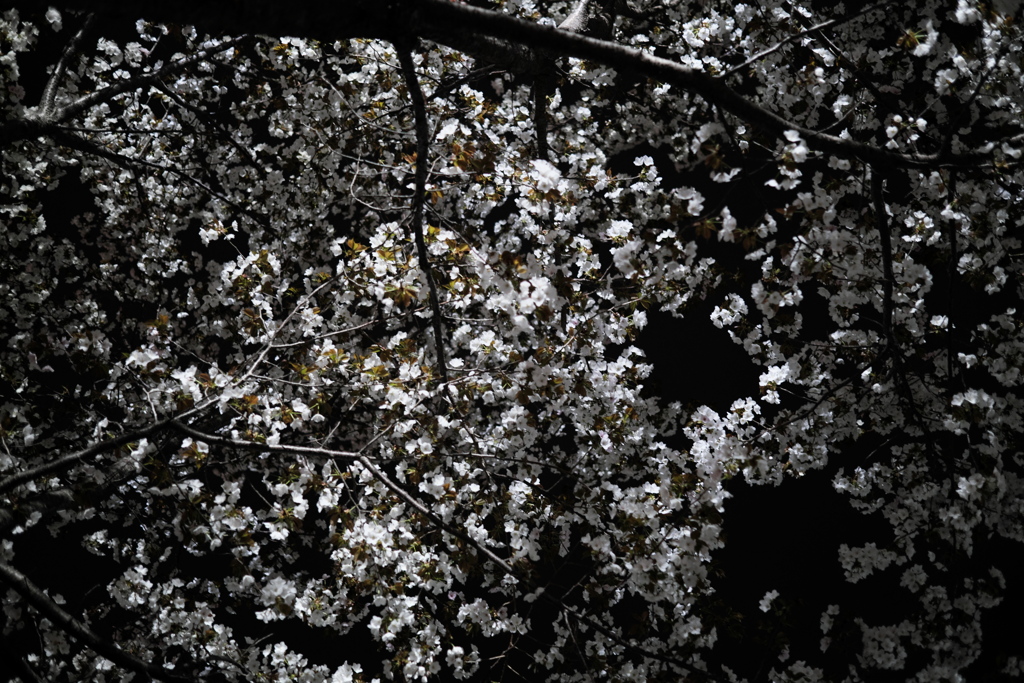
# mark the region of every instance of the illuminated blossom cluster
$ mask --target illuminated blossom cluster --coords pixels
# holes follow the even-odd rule
[[[521,680],[754,680],[724,645],[743,624],[719,599],[717,557],[727,544],[730,481],[768,486],[825,473],[830,487],[883,530],[869,541],[839,545],[832,562],[846,584],[901,596],[899,620],[875,617],[851,603],[821,605],[809,649],[785,629],[801,596],[771,586],[743,608],[773,633],[764,670],[776,681],[864,680],[895,670],[909,680],[954,680],[981,660],[985,615],[1000,604],[1013,577],[991,548],[1024,541],[1022,196],[1021,32],[1002,3],[884,3],[870,10],[792,1],[676,3],[590,2],[591,34],[615,55],[553,37],[546,48],[516,46],[481,23],[477,48],[359,36],[207,36],[202,26],[138,21],[133,32],[70,11],[0,15],[0,330],[0,589],[5,590],[1,635],[26,669],[49,681],[180,680],[241,681]],[[738,386],[727,405],[673,400],[641,342],[659,316],[712,331],[707,343],[741,348],[756,383]],[[503,1],[491,10],[544,26],[574,10],[567,2]],[[45,580],[38,548],[64,549],[100,578]],[[1023,653],[997,653],[1006,675],[1021,675]]]

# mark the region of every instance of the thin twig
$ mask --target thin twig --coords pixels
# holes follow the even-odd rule
[[[548,124],[547,107],[547,78],[542,74],[535,78],[533,87],[534,103],[534,111],[537,158],[547,162],[550,156],[547,135]]]
[[[244,441],[216,435],[201,431],[179,420],[170,421],[170,426],[191,437],[196,440],[211,444],[264,452],[301,455],[318,456],[332,458],[357,459],[366,457],[357,452],[335,450],[323,448],[278,444],[274,445],[252,441]]]
[[[76,464],[94,456],[140,440],[154,434],[178,421],[182,421],[200,413],[213,404],[219,401],[219,396],[211,396],[189,409],[177,415],[155,422],[150,425],[92,445],[80,450],[10,476],[0,481],[0,494],[24,483],[43,476],[67,470]]]
[[[961,124],[967,116],[981,91],[989,79],[1001,62],[1009,46],[1008,44],[995,60],[991,68],[987,69],[982,75],[975,87],[966,101],[961,104],[955,119],[948,124],[946,133],[943,137],[940,147],[940,151],[944,153],[951,152],[953,136],[956,135],[961,128]]]
[[[504,574],[515,577],[515,571],[509,563],[463,530],[445,522],[411,494],[394,482],[385,474],[366,456],[360,456],[359,460],[371,473],[374,477],[401,499],[439,527],[451,534],[471,544],[481,553],[496,564]]]
[[[290,322],[298,313],[301,308],[322,290],[335,282],[336,278],[332,278],[326,280],[298,301],[291,311],[273,332],[268,332],[268,338],[248,370],[239,377],[236,383],[241,383],[254,375],[267,356],[276,346],[274,342],[277,336]]]
[[[109,160],[123,168],[133,170],[140,167],[170,174],[193,185],[245,215],[260,225],[266,227],[270,225],[267,218],[236,202],[194,176],[181,170],[142,159],[128,157],[106,149],[90,140],[72,134],[60,127],[47,124],[38,132],[42,135],[48,135],[64,146]]]
[[[160,82],[164,77],[197,63],[216,53],[225,51],[251,37],[245,35],[232,38],[200,50],[188,58],[170,62],[159,69],[130,78],[86,95],[56,110],[47,120],[54,123],[61,123],[71,119],[80,114],[90,107],[103,102],[107,102],[113,97],[148,84]]]
[[[476,68],[461,76],[452,78],[442,82],[435,88],[431,94],[431,98],[443,98],[454,91],[462,85],[477,79],[498,76],[507,72],[505,70],[497,68],[492,65],[487,65],[483,67]]]
[[[420,266],[427,282],[432,313],[432,321],[439,377],[444,384],[448,384],[448,374],[445,357],[441,312],[437,289],[431,270],[428,251],[425,242],[423,226],[423,218],[428,166],[429,144],[428,122],[424,97],[416,74],[411,52],[406,45],[395,45],[413,106],[417,144],[415,175],[414,208],[411,228],[414,235]]]
[[[488,559],[495,563],[498,569],[508,576],[531,583],[516,571],[512,565],[467,532],[444,520],[385,474],[367,456],[361,456],[359,460],[379,482],[441,529],[469,543]],[[644,657],[675,665],[693,674],[697,674],[706,680],[719,681],[723,679],[711,673],[699,669],[688,663],[671,656],[651,651],[635,644],[618,635],[611,629],[590,616],[578,612],[566,604],[563,600],[544,591],[539,597],[556,606],[579,621],[587,623],[590,627],[606,636],[627,650]]]
[[[891,356],[893,363],[893,369],[899,390],[905,401],[912,421],[922,432],[926,429],[914,399],[903,361],[903,357],[897,342],[893,325],[893,312],[894,308],[893,293],[895,281],[892,262],[892,242],[891,231],[883,195],[884,179],[879,167],[871,167],[871,187],[873,207],[877,229],[879,233],[883,276],[883,331],[886,341],[885,352]]]
[[[946,295],[947,301],[946,360],[947,380],[946,393],[948,399],[952,399],[954,391],[954,383],[959,367],[958,359],[955,355],[956,348],[954,334],[954,295],[957,272],[958,252],[957,234],[958,228],[958,222],[951,217],[946,223],[946,229],[950,252],[947,263],[947,290]],[[947,202],[951,208],[955,199],[956,189],[956,177],[955,172],[951,172],[947,187]]]
[[[730,69],[721,75],[723,79],[735,74],[773,53],[790,43],[809,34],[847,23],[865,14],[890,4],[893,0],[886,0],[862,9],[856,13],[843,17],[825,21],[792,34],[771,47],[761,51],[740,64]]]
[[[25,658],[8,645],[2,635],[0,635],[0,653],[7,659],[14,662],[14,673],[22,678],[25,683],[45,683],[43,679],[38,676],[28,663]]]
[[[237,141],[224,123],[218,120],[209,112],[189,103],[184,100],[161,80],[155,84],[156,89],[168,97],[183,109],[192,113],[198,121],[205,122],[219,132],[228,143],[238,152],[241,157],[246,158],[253,164],[259,162],[254,151],[244,146]]]

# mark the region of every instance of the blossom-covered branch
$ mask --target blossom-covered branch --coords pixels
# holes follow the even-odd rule
[[[63,609],[58,604],[21,572],[6,563],[0,562],[0,580],[15,590],[30,604],[71,636],[85,644],[114,663],[127,669],[166,683],[184,683],[192,681],[192,677],[185,677],[158,665],[144,661],[100,636]]]
[[[453,31],[478,32],[554,53],[594,60],[615,68],[634,72],[691,91],[749,123],[762,127],[781,139],[787,131],[797,131],[812,149],[846,158],[856,158],[868,163],[910,168],[988,165],[993,160],[988,150],[957,152],[943,150],[929,154],[895,152],[874,145],[816,131],[778,114],[740,94],[721,79],[629,47],[514,18],[501,13],[443,0],[424,0],[408,15],[413,25],[424,24],[427,28],[421,30],[425,37],[446,42],[440,35]]]
[[[172,422],[168,418],[144,427],[101,442],[43,463],[8,476],[0,481],[0,493],[7,492],[24,483],[49,475],[59,474],[74,466],[87,461],[97,455],[115,450],[129,444],[137,442],[165,428]]]
[[[67,0],[96,12],[88,40],[76,34],[84,17],[30,1],[0,15],[0,195],[0,564],[64,600],[56,622],[32,590],[9,590],[0,629],[4,660],[52,683],[150,675],[103,655],[64,627],[70,614],[132,655],[198,680],[434,681],[451,680],[823,681],[836,679],[995,680],[1023,671],[1019,645],[990,635],[990,624],[1020,611],[1014,561],[1002,553],[1024,539],[1022,324],[1024,169],[1019,163],[1021,28],[997,7],[926,0],[852,12],[800,0],[669,2],[498,0],[487,10],[440,0],[333,3],[166,3],[146,10],[115,0]],[[77,571],[54,574],[53,556]]]

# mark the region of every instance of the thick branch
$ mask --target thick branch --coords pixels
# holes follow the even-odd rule
[[[63,631],[104,657],[124,668],[168,683],[191,683],[192,679],[177,676],[160,666],[143,661],[102,638],[59,606],[26,576],[16,569],[4,563],[0,563],[0,580],[8,584],[39,612],[48,618]]]
[[[746,98],[728,86],[723,80],[632,48],[517,19],[504,14],[441,0],[419,0],[409,14],[408,27],[422,36],[443,44],[450,43],[444,36],[475,32],[556,54],[593,60],[621,70],[632,71],[690,91],[746,121],[773,133],[781,139],[788,130],[796,130],[810,147],[818,151],[846,158],[857,158],[872,164],[883,164],[893,167],[926,167],[979,164],[988,160],[991,155],[979,153],[902,154],[876,146],[830,135],[803,127]]]
[[[506,14],[446,0],[399,0],[389,3],[372,0],[349,0],[343,3],[313,3],[303,0],[286,3],[252,2],[240,13],[233,4],[188,2],[147,5],[145,15],[153,20],[199,25],[208,30],[239,34],[297,35],[325,40],[360,37],[418,36],[467,52],[479,59],[509,65],[516,62],[535,65],[544,53],[589,59],[620,70],[631,71],[689,91],[781,139],[786,131],[796,130],[812,149],[844,158],[856,158],[873,165],[909,168],[980,165],[992,159],[989,152],[954,154],[944,149],[935,154],[900,153],[877,146],[842,138],[806,128],[737,93],[721,79],[616,43],[587,37],[580,34],[511,17]],[[126,0],[68,0],[62,5],[134,20],[139,12],[137,3]],[[19,5],[43,13],[50,3],[37,0]],[[7,130],[0,126],[0,138],[8,139],[24,127]]]

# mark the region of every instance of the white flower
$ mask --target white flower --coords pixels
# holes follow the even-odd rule
[[[982,490],[986,481],[984,476],[979,473],[975,473],[968,477],[960,477],[957,489],[957,494],[963,499],[968,500],[977,498],[979,494]]]
[[[795,163],[804,163],[810,150],[806,144],[802,139],[798,131],[792,130],[787,130],[784,134],[785,138],[792,143],[786,147],[786,151]]]
[[[966,0],[959,0],[957,8],[955,12],[955,17],[957,22],[963,24],[969,24],[979,20],[982,16],[978,9]]]
[[[531,161],[535,171],[532,175],[536,183],[537,189],[542,192],[546,192],[557,188],[558,184],[561,179],[561,173],[552,163],[542,160],[535,160]]]
[[[980,408],[987,409],[994,407],[995,401],[989,394],[982,390],[970,389],[969,390],[955,394],[951,400],[951,405],[956,406],[960,406],[966,403],[976,405]]]
[[[938,33],[934,28],[933,20],[929,18],[925,22],[924,26],[926,33],[926,39],[915,46],[913,51],[913,55],[918,56],[924,56],[930,53],[934,47],[938,37]]]
[[[56,32],[59,32],[62,28],[62,17],[60,11],[51,6],[46,12],[45,17],[50,24],[52,29]]]
[[[328,683],[353,683],[356,674],[362,673],[362,666],[358,664],[348,664],[346,663],[337,669]],[[379,620],[379,616],[374,618]]]
[[[641,243],[637,240],[632,240],[619,247],[612,249],[613,260],[616,267],[625,277],[630,277],[637,272],[631,261],[635,255]]]
[[[759,607],[762,612],[767,612],[770,610],[772,602],[779,596],[779,592],[773,589],[773,590],[767,592],[759,603]]]
[[[265,583],[261,591],[261,598],[264,605],[271,606],[275,604],[280,600],[287,604],[293,603],[297,593],[295,584],[279,576],[273,578]]]
[[[448,119],[438,132],[435,138],[437,140],[444,140],[452,137],[459,128],[459,122],[455,119]]]
[[[634,227],[631,222],[623,220],[614,220],[606,231],[606,237],[612,240],[628,237]]]
[[[159,352],[152,347],[142,349],[137,349],[130,354],[126,362],[129,367],[137,367],[145,369],[152,361],[159,360],[161,356]]]
[[[737,221],[728,207],[724,207],[721,213],[722,223],[717,235],[719,240],[723,242],[733,242],[735,239],[735,230],[737,226]]]
[[[715,307],[710,317],[713,324],[720,329],[734,324],[747,315],[748,311],[747,305],[742,297],[736,294],[731,293],[726,296],[726,301],[723,305]]]

